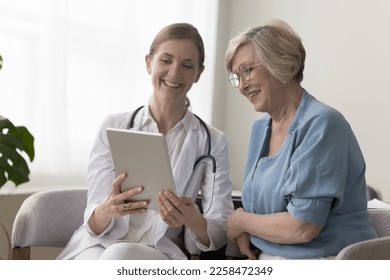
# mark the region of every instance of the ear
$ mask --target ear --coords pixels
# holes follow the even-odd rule
[[[199,81],[200,77],[203,72],[205,68],[205,67],[203,64],[202,66],[199,70],[199,72],[196,77],[194,83],[197,83]]]
[[[146,67],[148,75],[149,74],[151,74],[151,63],[152,57],[151,59],[150,55],[146,55],[145,58]]]

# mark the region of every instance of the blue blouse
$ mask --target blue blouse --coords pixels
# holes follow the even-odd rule
[[[281,244],[270,242],[256,236],[250,237],[253,244],[265,252],[287,258],[311,258],[338,254],[341,249],[350,244],[361,241],[375,238],[376,234],[370,223],[367,210],[365,171],[365,163],[361,150],[350,126],[343,116],[336,110],[318,101],[305,90],[303,90],[300,104],[289,128],[289,133],[278,153],[272,156],[258,158],[264,145],[268,145],[267,134],[267,129],[271,122],[271,117],[267,113],[253,124],[249,145],[248,157],[245,172],[242,194],[243,206],[247,212],[265,214],[288,211],[294,217],[305,222],[323,226],[321,233],[310,242],[297,244]]]

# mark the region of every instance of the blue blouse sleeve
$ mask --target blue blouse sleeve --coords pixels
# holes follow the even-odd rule
[[[330,108],[328,108],[321,113],[310,114],[306,115],[302,124],[294,133],[296,149],[291,157],[291,161],[290,166],[285,176],[285,184],[282,189],[282,193],[288,200],[287,210],[295,217],[303,221],[314,224],[325,225],[328,215],[332,208],[337,206],[342,200],[347,178],[349,145],[351,138],[354,136],[348,123],[340,113]]]

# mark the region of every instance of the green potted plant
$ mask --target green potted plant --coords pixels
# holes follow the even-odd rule
[[[17,186],[30,180],[29,179],[30,171],[25,158],[26,154],[31,162],[34,160],[34,138],[25,126],[16,126],[8,119],[0,115],[0,189],[8,181],[12,181]],[[0,54],[0,71],[3,64],[3,60]]]
[[[16,126],[8,119],[0,115],[0,188],[4,186],[8,181],[12,181],[17,186],[30,180],[29,179],[30,171],[24,156],[27,155],[30,161],[33,161],[35,152],[34,149],[34,138],[25,126]],[[8,245],[8,259],[10,259],[11,249],[11,244],[9,235],[5,227],[0,220],[0,228],[5,234]],[[0,54],[0,71],[3,65],[3,60]]]

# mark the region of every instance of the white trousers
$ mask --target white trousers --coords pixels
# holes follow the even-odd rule
[[[75,260],[168,260],[169,258],[164,254],[155,248],[141,243],[119,242],[113,244],[106,248],[99,245],[89,248],[80,253],[71,259]]]

